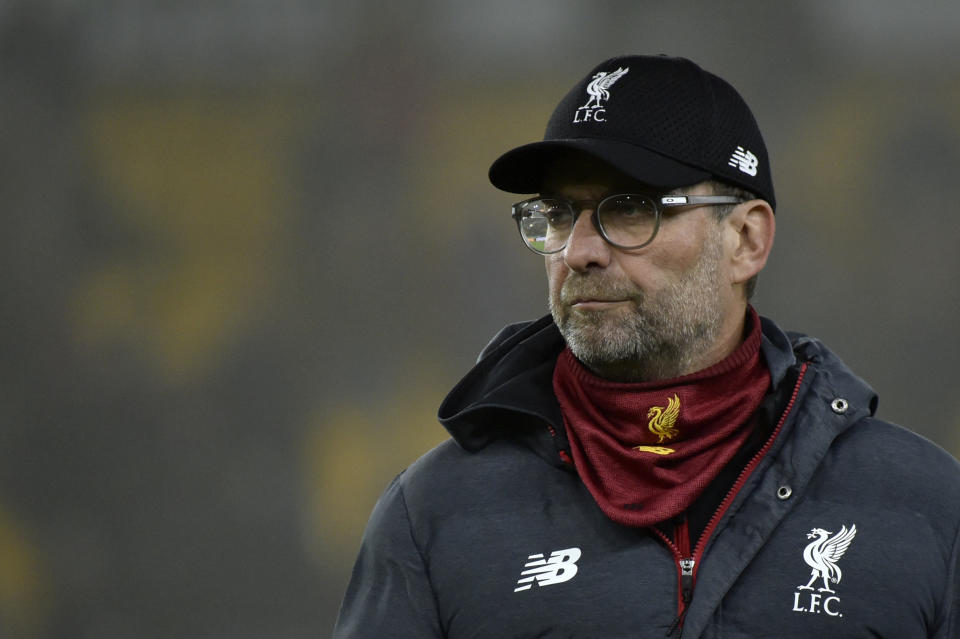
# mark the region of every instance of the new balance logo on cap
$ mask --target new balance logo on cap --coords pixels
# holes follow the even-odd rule
[[[756,155],[740,146],[737,146],[728,163],[730,166],[738,168],[742,172],[751,176],[756,176],[758,168],[759,161]]]
[[[519,579],[514,592],[530,589],[535,583],[540,586],[547,586],[568,581],[574,577],[578,570],[576,563],[581,558],[581,550],[575,547],[552,552],[548,559],[544,559],[544,554],[534,554],[529,556]]]

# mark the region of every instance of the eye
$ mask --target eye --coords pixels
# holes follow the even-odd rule
[[[569,207],[563,202],[547,200],[540,200],[531,207],[531,214],[533,218],[538,218],[542,220],[553,230],[562,229],[569,226],[573,217]]]
[[[558,228],[568,225],[572,216],[569,211],[562,208],[551,208],[543,212],[543,215],[551,227]]]
[[[639,223],[646,224],[654,220],[656,216],[656,210],[652,201],[644,196],[636,195],[622,195],[609,198],[603,202],[600,214],[604,222],[612,225],[631,224]]]

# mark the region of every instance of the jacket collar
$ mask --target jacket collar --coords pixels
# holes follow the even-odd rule
[[[564,346],[564,341],[549,314],[536,321],[510,325],[501,330],[482,351],[476,364],[449,393],[440,406],[438,416],[441,423],[464,449],[474,451],[481,449],[497,438],[508,425],[516,427],[520,422],[529,423],[530,419],[516,420],[515,416],[535,417],[542,424],[541,431],[546,432],[551,428],[562,430],[562,418],[557,400],[553,394],[551,380],[557,357]],[[551,460],[556,459],[556,450],[551,446],[546,452]]]
[[[557,357],[564,347],[564,340],[549,314],[534,321],[509,325],[500,331],[482,351],[475,366],[460,380],[443,401],[438,412],[439,420],[461,447],[469,451],[479,450],[503,434],[539,442],[551,428],[563,434],[563,421],[552,387],[551,380]],[[772,387],[778,387],[790,369],[802,362],[808,362],[820,370],[820,381],[828,386],[823,392],[847,400],[851,411],[850,417],[872,415],[876,410],[877,396],[871,387],[853,373],[837,356],[818,340],[802,334],[785,332],[771,320],[761,317],[762,337],[761,349],[771,373]],[[558,463],[555,446],[548,439],[547,445],[533,445],[537,452],[554,463]]]

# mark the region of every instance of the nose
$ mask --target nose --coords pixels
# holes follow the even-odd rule
[[[591,209],[584,209],[575,221],[563,253],[563,258],[566,265],[572,270],[580,272],[593,268],[604,268],[609,264],[611,255],[611,247],[600,234],[593,219],[595,211]]]

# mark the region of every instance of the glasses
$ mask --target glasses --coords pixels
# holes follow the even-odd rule
[[[652,242],[658,231],[664,209],[677,206],[739,204],[746,200],[733,196],[707,195],[680,195],[655,197],[643,194],[615,194],[596,202],[592,221],[596,229],[606,242],[615,247],[629,250],[642,248]],[[537,254],[548,255],[561,251],[566,247],[575,222],[581,212],[596,201],[575,201],[558,197],[536,197],[514,204],[512,208],[512,214],[525,245]]]

